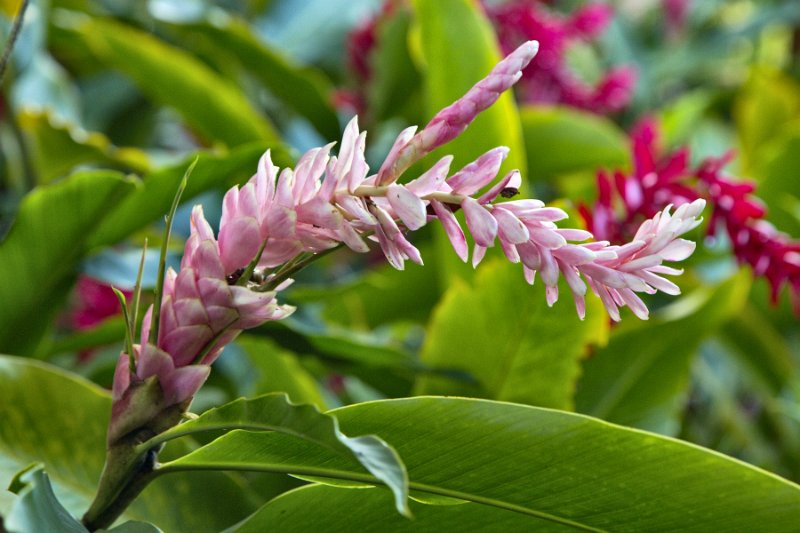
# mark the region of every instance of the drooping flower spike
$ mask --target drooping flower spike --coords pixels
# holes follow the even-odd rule
[[[606,242],[585,242],[593,237],[588,231],[557,227],[556,222],[568,216],[562,210],[545,206],[538,200],[526,199],[497,203],[497,198],[517,196],[522,177],[514,170],[494,183],[508,148],[494,148],[453,174],[449,172],[453,157],[446,156],[417,178],[405,184],[398,183],[399,176],[415,162],[461,133],[476,117],[519,79],[522,71],[537,52],[537,44],[529,41],[508,56],[459,100],[436,115],[422,131],[410,128],[401,132],[380,169],[371,175],[364,157],[366,134],[359,131],[356,118],[347,125],[337,156],[329,154],[333,144],[307,151],[293,168],[277,169],[267,152],[259,162],[255,175],[244,186],[231,188],[224,197],[218,241],[198,206],[192,211],[191,230],[179,272],[167,272],[157,321],[152,307],[143,321],[142,342],[120,357],[114,381],[114,401],[109,443],[141,428],[156,433],[173,420],[207,378],[210,364],[242,330],[289,316],[293,308],[276,303],[277,293],[291,283],[290,274],[321,252],[345,245],[357,252],[369,251],[368,241],[377,243],[392,266],[402,270],[407,259],[422,265],[422,256],[405,234],[439,219],[460,259],[470,258],[465,233],[454,213],[463,209],[467,229],[473,238],[472,263],[477,267],[487,250],[498,242],[509,261],[522,263],[524,275],[531,284],[539,271],[549,305],[558,299],[558,280],[563,275],[571,291],[580,317],[584,315],[587,286],[600,296],[612,319],[619,320],[619,307],[628,306],[639,318],[647,318],[647,308],[636,293],[679,293],[677,286],[661,276],[681,273],[662,264],[666,261],[680,261],[692,253],[695,244],[678,237],[698,225],[703,200],[681,206],[671,215],[668,208],[643,224],[630,244],[615,247]]]

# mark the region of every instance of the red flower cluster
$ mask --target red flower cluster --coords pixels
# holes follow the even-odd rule
[[[539,0],[513,0],[499,5],[482,2],[485,11],[495,28],[504,54],[509,54],[522,43],[531,40],[540,41],[540,54],[523,72],[523,77],[518,86],[518,97],[526,103],[554,104],[559,103],[601,114],[613,113],[626,107],[630,100],[636,77],[633,69],[626,67],[612,69],[595,85],[586,82],[567,65],[566,54],[569,45],[576,41],[590,41],[598,37],[609,23],[613,14],[610,5],[598,3],[588,4],[568,16],[556,15]],[[377,44],[377,26],[392,15],[405,0],[386,0],[378,15],[365,21],[349,34],[347,45],[348,62],[359,87],[369,82],[372,74],[370,55]],[[352,107],[360,113],[364,112],[364,99],[361,89],[354,91],[341,91],[336,94],[336,104]]]
[[[708,158],[695,168],[691,167],[688,147],[684,147],[663,156],[658,148],[658,131],[654,121],[646,118],[636,126],[632,134],[633,174],[626,175],[618,171],[612,177],[603,171],[597,175],[598,199],[593,208],[583,205],[578,208],[588,228],[596,238],[620,243],[628,240],[642,220],[649,218],[668,204],[681,205],[700,198],[706,199],[712,209],[708,231],[711,236],[722,228],[730,239],[733,252],[739,262],[751,266],[755,275],[765,277],[771,286],[772,300],[776,302],[783,285],[789,286],[795,308],[800,314],[800,242],[778,231],[764,219],[766,212],[764,205],[753,195],[755,186],[752,182],[737,180],[722,170],[732,158],[732,152],[718,158]]]
[[[526,40],[535,39],[540,42],[540,54],[523,73],[523,77],[518,86],[521,100],[529,103],[552,104],[560,103],[601,114],[613,113],[626,107],[629,102],[636,77],[633,69],[626,67],[611,69],[595,86],[583,80],[567,65],[566,52],[569,45],[576,41],[590,41],[596,38],[605,30],[613,15],[612,7],[607,4],[591,3],[578,9],[568,16],[560,16],[550,11],[539,2],[530,0],[514,0],[500,5],[487,5],[485,9],[497,32],[503,51],[507,53]]]

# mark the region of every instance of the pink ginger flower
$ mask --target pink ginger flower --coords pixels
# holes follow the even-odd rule
[[[120,357],[115,374],[109,443],[142,428],[156,433],[171,425],[209,375],[211,364],[240,331],[289,316],[293,308],[276,303],[276,293],[291,283],[290,274],[321,252],[343,245],[361,253],[370,250],[366,241],[376,242],[392,266],[402,270],[407,259],[422,265],[421,254],[405,235],[436,219],[440,220],[459,257],[466,262],[469,253],[466,236],[453,211],[462,209],[475,243],[471,260],[476,267],[487,249],[498,241],[509,260],[522,263],[524,274],[531,284],[537,271],[547,287],[547,302],[552,305],[558,298],[558,277],[565,276],[581,318],[585,311],[584,297],[589,287],[600,296],[613,319],[619,320],[619,307],[627,305],[641,318],[647,318],[647,308],[636,293],[679,292],[676,286],[661,276],[681,273],[663,265],[663,261],[680,261],[693,252],[694,243],[677,238],[698,224],[703,200],[679,207],[673,216],[666,209],[641,226],[632,243],[615,247],[606,242],[585,242],[592,234],[583,230],[560,228],[554,223],[567,215],[536,200],[519,200],[496,204],[496,198],[516,196],[522,178],[514,170],[492,185],[508,148],[496,147],[448,177],[453,157],[445,156],[417,178],[403,185],[397,182],[402,173],[427,154],[459,135],[476,117],[522,76],[521,72],[537,52],[537,42],[527,42],[508,56],[459,100],[438,113],[421,132],[412,127],[401,132],[379,170],[371,176],[364,157],[366,134],[359,131],[356,118],[347,125],[337,157],[329,154],[332,144],[306,152],[293,169],[277,169],[267,152],[259,162],[255,175],[244,186],[231,188],[224,197],[218,241],[198,206],[193,210],[191,231],[179,272],[167,272],[158,316],[151,307],[142,324],[142,343]],[[151,328],[158,322],[157,332],[151,337]]]
[[[771,299],[776,302],[782,287],[789,286],[796,310],[800,313],[800,242],[778,231],[764,219],[766,210],[762,202],[754,196],[755,186],[752,182],[737,180],[722,170],[734,155],[729,153],[719,158],[706,158],[696,169],[689,166],[690,156],[687,146],[662,155],[658,147],[658,131],[653,119],[645,119],[636,126],[631,136],[633,159],[633,173],[628,176],[618,171],[614,173],[613,180],[604,172],[597,173],[598,199],[592,208],[582,204],[579,210],[589,230],[598,237],[613,242],[621,242],[630,237],[643,219],[653,216],[667,204],[684,205],[703,197],[713,206],[707,233],[712,236],[721,228],[727,233],[735,256],[740,264],[750,265],[755,275],[765,277],[771,285]]]
[[[146,427],[158,433],[159,428],[147,426],[170,407],[188,403],[209,376],[211,363],[217,358],[225,345],[233,340],[242,330],[254,327],[270,320],[278,320],[291,314],[293,308],[276,304],[275,295],[285,284],[270,292],[258,292],[228,282],[218,244],[210,227],[203,217],[201,205],[192,211],[190,236],[187,240],[179,274],[169,269],[164,283],[157,340],[155,345],[149,342],[153,308],[149,309],[143,320],[141,337],[142,344],[133,346],[134,354],[120,354],[114,376],[112,414],[108,438],[110,444],[134,430]],[[136,392],[154,378],[159,386],[159,394],[145,394],[142,401]]]
[[[499,5],[487,5],[486,12],[496,29],[503,51],[511,50],[521,41],[535,39],[541,42],[541,52],[537,58],[524,72],[519,88],[520,98],[527,103],[546,104],[563,104],[601,114],[613,113],[625,108],[630,100],[636,78],[635,70],[628,67],[615,68],[606,73],[597,84],[592,85],[584,81],[567,66],[565,56],[568,46],[575,41],[590,41],[596,38],[605,30],[613,15],[612,7],[607,4],[591,3],[578,9],[567,17],[556,15],[539,2],[528,0],[513,0]]]

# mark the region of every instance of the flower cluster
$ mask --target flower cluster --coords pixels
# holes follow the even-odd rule
[[[531,198],[497,203],[497,198],[517,196],[522,177],[514,170],[491,186],[509,149],[494,148],[450,176],[451,156],[444,157],[416,179],[402,185],[397,179],[415,162],[463,132],[470,122],[522,77],[521,71],[537,53],[537,43],[528,41],[508,56],[459,100],[438,113],[421,132],[412,127],[401,132],[379,170],[371,175],[364,157],[366,135],[354,119],[347,125],[337,157],[330,155],[332,144],[306,152],[294,168],[277,169],[267,152],[260,160],[256,173],[244,186],[231,188],[224,197],[218,240],[198,207],[192,211],[191,230],[179,272],[167,272],[160,308],[148,310],[142,325],[142,342],[121,355],[115,375],[110,443],[141,427],[157,433],[163,425],[158,418],[191,399],[210,373],[210,366],[223,348],[243,330],[286,317],[293,309],[275,302],[277,293],[291,282],[290,276],[304,261],[343,244],[360,253],[370,250],[367,241],[376,242],[392,266],[402,269],[406,260],[422,264],[421,254],[405,234],[439,219],[459,257],[466,261],[469,255],[467,238],[455,212],[463,211],[467,228],[473,238],[472,263],[477,266],[487,249],[498,242],[509,261],[522,263],[525,276],[531,284],[539,271],[549,305],[558,299],[558,279],[563,276],[572,293],[580,317],[584,316],[587,285],[599,296],[613,319],[619,320],[619,307],[628,305],[639,318],[647,318],[647,308],[636,293],[679,293],[677,286],[661,276],[681,273],[663,265],[663,261],[680,261],[693,252],[695,243],[678,238],[698,224],[703,200],[680,206],[672,216],[667,208],[643,224],[631,242],[621,247],[606,242],[585,242],[593,236],[585,230],[559,228],[555,223],[568,215]]]
[[[764,219],[766,211],[762,203],[752,194],[755,190],[754,183],[735,179],[722,170],[733,156],[731,152],[720,158],[708,158],[695,168],[690,167],[690,153],[686,146],[662,156],[658,147],[658,132],[653,119],[645,119],[636,126],[631,134],[633,163],[633,172],[629,176],[617,171],[612,177],[602,171],[597,175],[598,198],[593,207],[581,206],[579,210],[589,230],[598,238],[607,239],[612,242],[623,242],[632,235],[641,221],[652,216],[668,204],[682,205],[703,198],[713,207],[707,232],[712,236],[722,227],[730,240],[733,252],[740,263],[751,266],[755,275],[765,277],[770,283],[773,301],[776,301],[783,286],[789,285],[796,309],[800,312],[800,242],[778,231]]]
[[[481,4],[497,33],[503,52],[508,54],[523,42],[536,39],[540,44],[540,52],[536,59],[524,70],[518,93],[521,100],[527,103],[548,104],[563,104],[603,114],[619,111],[628,105],[636,79],[635,71],[627,66],[611,69],[594,85],[585,81],[567,65],[566,53],[569,46],[576,41],[590,41],[598,37],[608,25],[613,14],[610,5],[594,3],[581,7],[569,16],[558,16],[540,2],[529,0],[514,0],[499,4],[485,1]],[[349,36],[347,45],[349,65],[360,87],[369,81],[372,74],[370,55],[377,44],[377,27],[400,7],[402,0],[386,0],[380,12],[354,29]],[[340,93],[339,98],[359,111],[364,111],[363,97],[357,92],[351,93]]]
[[[582,80],[567,64],[566,51],[573,42],[594,40],[605,30],[613,14],[612,9],[608,4],[590,3],[576,10],[568,16],[557,15],[538,2],[526,0],[513,0],[499,5],[486,5],[486,12],[496,29],[503,50],[507,51],[514,48],[521,41],[536,39],[541,43],[541,52],[537,58],[523,74],[519,89],[521,99],[527,103],[548,104],[559,103],[601,114],[613,113],[626,107],[629,103],[636,78],[635,71],[628,67],[618,67],[609,71],[594,85]]]

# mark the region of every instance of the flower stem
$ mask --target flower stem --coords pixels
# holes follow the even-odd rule
[[[159,447],[155,447],[142,454],[137,452],[136,445],[142,439],[132,440],[127,440],[108,449],[106,463],[102,472],[97,494],[91,506],[83,516],[82,522],[89,531],[93,531],[110,526],[124,511],[154,477],[152,473],[157,463],[156,459]]]

